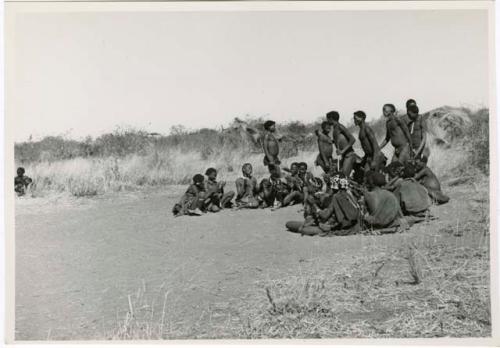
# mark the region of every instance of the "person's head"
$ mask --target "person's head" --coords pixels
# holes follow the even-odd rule
[[[408,109],[410,105],[417,105],[416,101],[413,99],[408,99],[406,102],[406,109]]]
[[[19,176],[23,176],[25,172],[25,169],[23,167],[19,167],[18,169],[17,167],[17,175]]]
[[[366,113],[360,110],[353,113],[354,121],[355,125],[361,125],[366,119]]]
[[[206,176],[211,180],[215,180],[217,176],[217,170],[214,168],[208,168],[205,173]]]
[[[392,104],[385,104],[383,107],[383,114],[386,118],[387,117],[394,115],[396,113],[396,109],[394,105]]]
[[[270,176],[273,178],[279,178],[281,177],[280,168],[278,165],[273,164],[269,164],[268,168],[269,170]]]
[[[372,171],[368,171],[365,176],[365,180],[368,188],[372,189],[376,187],[382,187],[387,184],[386,183],[385,176],[382,174],[378,172]]]
[[[407,162],[404,167],[403,173],[402,174],[403,178],[412,178],[414,177],[416,172],[415,167],[415,165],[409,162]]]
[[[298,174],[299,170],[299,164],[297,162],[293,162],[290,166],[290,172],[293,176],[294,175]]]
[[[338,123],[339,121],[340,116],[338,112],[336,111],[331,111],[326,114],[327,122],[333,125],[334,124]]]
[[[253,170],[253,168],[251,164],[249,163],[245,163],[244,165],[243,163],[242,170],[243,176],[247,177],[251,177]]]
[[[307,171],[308,168],[307,163],[303,162],[300,162],[299,165],[299,174],[304,175]]]
[[[193,181],[194,185],[199,186],[197,187],[202,187],[204,183],[204,176],[201,174],[197,174],[193,176]]]
[[[391,163],[387,166],[385,171],[387,172],[390,178],[393,178],[402,176],[403,168],[404,170],[404,165],[400,162],[396,161]]]
[[[276,129],[275,122],[271,120],[269,120],[264,123],[264,129],[271,132],[275,132]]]
[[[420,159],[418,159],[414,161],[415,169],[417,171],[419,171],[425,168],[426,167],[426,163],[422,160]]]
[[[323,121],[321,124],[321,128],[323,133],[326,134],[328,134],[330,132],[331,128],[331,124],[327,121]]]
[[[415,104],[411,104],[407,109],[408,116],[412,119],[416,119],[418,117],[419,113],[419,109],[417,105]]]

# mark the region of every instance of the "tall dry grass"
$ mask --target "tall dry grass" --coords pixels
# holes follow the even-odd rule
[[[156,137],[141,131],[127,130],[119,130],[112,134],[106,134],[93,140],[89,138],[82,142],[64,139],[60,137],[48,137],[38,142],[29,142],[17,144],[15,149],[16,165],[25,167],[27,175],[35,181],[30,193],[34,196],[42,196],[52,192],[64,192],[80,197],[140,188],[147,186],[155,187],[172,184],[188,184],[195,173],[203,173],[209,167],[217,168],[221,179],[232,181],[240,176],[242,163],[249,162],[254,166],[254,175],[259,178],[267,174],[260,147],[243,134],[234,128],[223,130],[202,129],[195,132],[187,132],[181,128],[167,136]],[[429,165],[438,176],[444,179],[459,175],[488,175],[488,112],[481,111],[472,114],[473,123],[457,141],[444,147],[430,140],[431,154]],[[282,156],[283,165],[287,166],[294,161],[305,161],[317,175],[322,171],[314,167],[314,161],[317,154],[315,139],[311,133],[318,123],[304,124],[293,122],[278,127],[286,140]],[[383,133],[383,120],[373,121],[378,133]],[[250,125],[259,129],[261,120],[247,120]],[[390,160],[392,154],[392,148],[389,144],[383,151]],[[354,148],[359,155],[363,154],[357,141]],[[352,132],[357,136],[357,129]]]

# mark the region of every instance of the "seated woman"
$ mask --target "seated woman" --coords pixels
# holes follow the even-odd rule
[[[245,163],[242,167],[242,171],[243,177],[237,179],[235,184],[236,184],[237,193],[236,200],[236,205],[240,208],[248,208],[253,209],[259,206],[258,194],[259,196],[259,187],[256,178],[252,175],[253,169],[251,163]]]
[[[214,168],[208,168],[205,173],[207,177],[206,186],[206,194],[205,201],[206,209],[211,212],[217,212],[225,208],[232,208],[232,203],[231,201],[235,195],[234,191],[224,191],[225,181],[217,181],[217,170]]]
[[[401,220],[403,216],[398,199],[393,193],[383,188],[386,184],[384,175],[380,173],[372,171],[368,171],[366,175],[366,182],[368,190],[364,191],[364,201],[367,212],[365,213],[364,220],[369,226],[376,229],[397,226],[401,224]]]
[[[415,163],[417,172],[414,178],[428,190],[429,195],[434,202],[438,204],[444,204],[449,201],[449,197],[442,193],[440,183],[437,177],[427,165],[424,161],[418,160]]]
[[[268,166],[270,173],[270,177],[262,180],[260,184],[260,191],[259,195],[261,200],[261,204],[260,207],[263,208],[271,207],[275,209],[280,208],[283,204],[284,198],[290,193],[290,189],[288,184],[286,180],[282,175],[279,166],[272,164]]]
[[[415,173],[415,167],[408,161],[404,166],[403,172],[400,177],[392,178],[391,183],[392,184],[387,187],[394,192],[400,203],[401,208],[404,215],[423,216],[425,215],[432,203],[431,202],[426,188],[420,184],[414,179]]]
[[[205,206],[206,192],[204,182],[204,176],[201,174],[194,175],[192,184],[188,188],[185,193],[181,198],[179,202],[174,205],[172,212],[175,216],[189,215],[193,215],[198,216],[203,214],[203,210],[205,210]]]

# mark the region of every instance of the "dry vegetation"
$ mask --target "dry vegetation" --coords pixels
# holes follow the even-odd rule
[[[259,146],[243,129],[237,120],[226,129],[205,129],[189,132],[181,127],[173,127],[170,135],[163,136],[135,130],[119,129],[111,134],[105,134],[95,139],[88,138],[83,141],[68,140],[62,137],[46,137],[40,141],[15,144],[16,166],[25,166],[27,175],[34,179],[31,196],[42,196],[52,192],[64,192],[79,197],[140,188],[146,186],[157,187],[163,185],[188,183],[195,173],[201,173],[210,166],[216,167],[224,180],[233,181],[239,176],[242,163],[249,162],[254,165],[254,174],[259,178],[267,172],[262,162],[262,151]],[[458,110],[467,114],[473,121],[471,126],[452,129],[448,145],[430,143],[432,154],[430,165],[437,174],[445,179],[454,175],[468,176],[488,173],[488,110],[471,111],[463,108]],[[313,130],[318,128],[319,122],[307,124],[293,122],[277,126],[279,133],[283,135],[281,154],[285,166],[295,160],[306,161],[312,168],[317,151]],[[384,119],[379,119],[371,123],[379,140],[384,136]],[[260,132],[263,119],[246,119],[246,124]],[[390,158],[391,146],[386,146],[385,153]]]

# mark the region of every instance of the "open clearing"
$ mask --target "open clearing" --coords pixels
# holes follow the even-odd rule
[[[204,337],[235,337],[230,328],[235,317],[241,322],[241,309],[256,304],[269,307],[264,284],[289,277],[301,277],[305,279],[327,265],[347,267],[368,256],[383,252],[405,248],[409,243],[447,245],[455,251],[465,247],[476,248],[488,244],[489,234],[461,232],[468,223],[488,215],[488,189],[478,190],[471,185],[456,187],[443,187],[452,199],[446,206],[432,206],[432,213],[438,220],[416,225],[407,233],[377,236],[361,235],[329,238],[307,237],[287,232],[284,227],[286,220],[300,220],[299,205],[275,211],[265,210],[225,211],[200,217],[172,217],[171,208],[185,187],[170,187],[161,191],[110,195],[94,199],[81,199],[56,201],[48,199],[17,199],[16,204],[16,313],[16,340],[103,339],[115,336],[129,309],[129,298],[135,305],[137,298],[151,311],[151,318],[163,315],[162,337],[173,338]],[[370,320],[371,311],[354,312],[343,317],[344,324]],[[484,273],[489,273],[489,253],[479,261]],[[381,312],[384,321],[396,318],[396,312]],[[456,267],[467,270],[474,262],[467,262]],[[412,278],[403,276],[400,282],[406,284]],[[408,264],[400,266],[407,273]],[[487,330],[475,335],[489,335]]]

